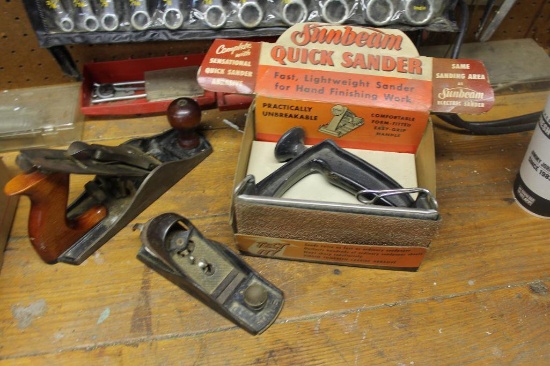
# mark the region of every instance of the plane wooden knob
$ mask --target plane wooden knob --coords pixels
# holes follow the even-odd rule
[[[200,143],[200,136],[196,131],[201,121],[201,109],[197,102],[190,98],[178,98],[171,102],[167,110],[167,114],[168,120],[173,129],[179,131],[178,142],[181,147],[185,149],[192,149],[197,147]]]

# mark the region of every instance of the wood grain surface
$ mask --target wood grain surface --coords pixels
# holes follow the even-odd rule
[[[514,202],[511,188],[532,133],[497,136],[470,136],[449,131],[436,121],[437,195],[444,223],[418,272],[390,271],[250,257],[242,258],[285,293],[285,305],[276,323],[260,336],[251,336],[165,280],[135,258],[141,244],[132,224],[144,222],[160,213],[174,211],[187,217],[208,237],[235,248],[229,223],[229,205],[235,167],[242,134],[224,123],[224,119],[242,125],[246,111],[228,112],[204,111],[201,125],[215,152],[80,266],[44,264],[34,251],[27,236],[28,198],[21,198],[0,276],[0,364],[13,365],[348,365],[504,365],[542,365],[550,358],[550,221],[529,215]],[[164,116],[86,120],[83,141],[116,145],[131,137],[152,135],[169,127]],[[542,109],[548,92],[501,97],[485,120]],[[71,196],[77,195],[86,179],[75,177],[71,182]],[[7,165],[15,172],[15,152],[2,154]]]

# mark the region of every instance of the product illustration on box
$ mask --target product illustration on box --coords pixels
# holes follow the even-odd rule
[[[333,117],[329,123],[319,127],[319,131],[325,133],[329,135],[340,137],[352,131],[362,125],[364,122],[363,118],[358,117],[351,111],[347,107],[340,105],[335,105],[331,110]]]

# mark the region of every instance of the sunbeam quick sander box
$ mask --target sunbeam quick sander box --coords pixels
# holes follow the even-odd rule
[[[439,59],[420,56],[410,39],[400,30],[304,23],[292,26],[283,33],[275,43],[261,43],[242,40],[215,40],[201,65],[198,77],[199,84],[206,90],[232,93],[255,94],[255,102],[249,113],[236,173],[236,189],[232,203],[232,223],[237,244],[241,251],[252,255],[360,266],[414,270],[418,268],[440,223],[439,215],[428,218],[409,217],[406,209],[394,216],[375,206],[367,213],[363,212],[365,204],[358,201],[355,196],[331,185],[321,174],[308,175],[279,197],[259,197],[238,191],[251,174],[257,183],[281,166],[274,156],[274,145],[282,135],[292,127],[299,126],[305,130],[305,144],[310,147],[329,138],[346,150],[375,166],[393,178],[404,188],[419,187],[429,189],[435,196],[435,166],[433,134],[429,116],[433,112],[478,114],[490,110],[494,99],[485,68],[480,61]]]

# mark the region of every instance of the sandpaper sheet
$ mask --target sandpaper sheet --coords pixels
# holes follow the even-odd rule
[[[197,97],[204,94],[203,88],[198,84],[197,79],[198,66],[189,66],[176,68],[148,71],[144,73],[145,87],[148,101],[157,101],[175,99],[181,97]]]

